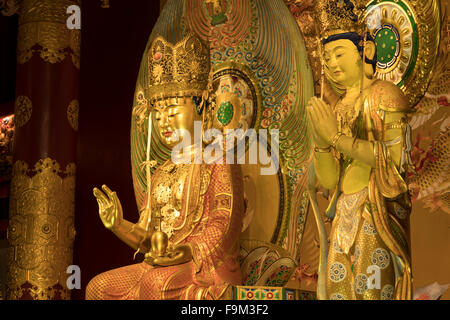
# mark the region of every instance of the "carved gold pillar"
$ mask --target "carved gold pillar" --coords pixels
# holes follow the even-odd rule
[[[74,223],[75,164],[76,152],[76,132],[78,128],[78,85],[80,42],[80,30],[68,30],[66,22],[70,15],[66,13],[69,6],[80,5],[80,1],[72,0],[21,0],[20,5],[17,56],[17,73],[15,111],[15,120],[16,124],[13,173],[10,196],[10,221],[8,229],[8,237],[9,245],[7,257],[7,299],[70,299],[70,292],[66,285],[68,266],[72,264],[73,241],[75,236]]]

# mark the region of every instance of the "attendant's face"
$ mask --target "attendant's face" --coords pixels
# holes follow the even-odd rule
[[[361,80],[362,74],[362,60],[356,47],[352,41],[345,39],[340,39],[325,44],[324,49],[325,68],[328,70],[328,76],[332,78],[333,81],[345,86],[346,87],[352,87]]]
[[[172,148],[186,138],[186,132],[189,132],[191,139],[191,143],[193,143],[194,131],[194,121],[201,121],[201,116],[197,115],[192,98],[188,97],[189,98],[171,98],[158,102],[154,109],[155,126],[157,130],[160,139],[165,146]],[[176,130],[180,130],[177,135]]]

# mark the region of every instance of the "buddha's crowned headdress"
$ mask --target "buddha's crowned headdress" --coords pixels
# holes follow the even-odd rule
[[[315,9],[315,14],[319,29],[318,34],[321,40],[325,40],[331,36],[346,33],[355,33],[361,35],[364,33],[364,27],[365,1],[363,0],[316,0]]]
[[[202,41],[199,37],[191,33],[177,43],[173,45],[160,36],[156,37],[152,43],[147,53],[148,65],[148,97],[153,104],[156,101],[172,97],[201,97],[208,84],[210,69],[210,57],[209,46]]]

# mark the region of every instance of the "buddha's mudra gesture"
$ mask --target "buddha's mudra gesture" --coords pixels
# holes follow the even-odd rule
[[[220,299],[230,284],[241,284],[241,273],[238,259],[239,251],[239,236],[242,224],[243,206],[242,177],[238,166],[225,164],[185,163],[172,162],[173,157],[156,169],[151,178],[150,204],[144,202],[139,221],[134,224],[124,219],[121,205],[116,193],[103,185],[103,191],[96,188],[94,194],[98,201],[100,218],[105,226],[132,248],[146,254],[144,262],[108,271],[93,278],[87,286],[86,299]],[[153,41],[148,52],[149,70],[149,86],[148,91],[158,137],[165,146],[172,148],[183,140],[194,136],[194,121],[202,121],[202,112],[206,112],[206,93],[210,69],[209,48],[194,35],[190,35],[174,46],[159,36]],[[193,156],[195,147],[193,140],[191,147],[184,150]]]
[[[308,107],[308,118],[314,142],[314,167],[319,183],[326,189],[335,190],[326,214],[332,221],[326,270],[326,299],[411,299],[411,262],[409,250],[409,227],[410,200],[405,177],[408,163],[410,146],[408,125],[405,118],[409,107],[403,92],[391,82],[373,79],[376,60],[376,47],[372,38],[363,31],[364,24],[351,0],[340,1],[320,1],[318,7],[324,69],[326,77],[334,88],[340,89],[341,95],[336,104],[331,106],[322,99],[315,97],[310,99]]]

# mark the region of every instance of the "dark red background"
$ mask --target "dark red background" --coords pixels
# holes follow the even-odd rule
[[[110,9],[101,9],[99,1],[82,1],[82,37],[81,50],[79,130],[78,142],[75,220],[77,233],[74,251],[74,263],[81,267],[82,290],[72,290],[72,299],[84,299],[85,288],[90,279],[103,271],[133,263],[133,250],[124,244],[103,226],[98,215],[98,207],[92,192],[93,188],[106,184],[117,193],[123,206],[125,219],[136,223],[138,216],[132,184],[130,154],[130,137],[131,109],[134,91],[140,64],[147,40],[159,14],[159,1],[135,0],[129,2],[121,1],[110,1]]]

